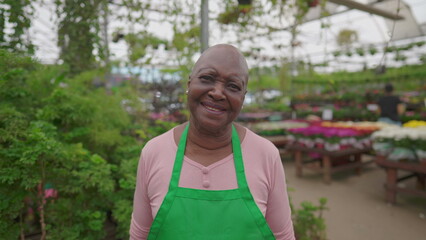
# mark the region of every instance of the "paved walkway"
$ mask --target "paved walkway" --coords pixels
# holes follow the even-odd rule
[[[337,173],[333,175],[331,184],[327,185],[323,183],[322,176],[306,169],[302,178],[296,178],[295,173],[294,160],[284,158],[284,164],[288,186],[295,190],[289,193],[296,208],[299,208],[301,201],[310,201],[317,204],[320,197],[326,197],[328,201],[327,205],[329,209],[324,214],[326,220],[328,240],[426,240],[426,199],[418,198],[402,194],[397,195],[397,205],[391,205],[385,202],[383,184],[385,180],[385,175],[384,170],[378,167],[374,163],[366,166],[360,176],[355,175],[353,170]],[[415,181],[410,179],[404,182],[405,186],[413,186]]]

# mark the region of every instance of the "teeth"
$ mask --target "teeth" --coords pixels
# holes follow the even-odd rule
[[[220,109],[212,108],[214,107],[204,106],[208,109],[214,111],[220,111]]]

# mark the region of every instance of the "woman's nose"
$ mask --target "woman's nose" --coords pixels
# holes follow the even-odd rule
[[[215,84],[213,88],[210,90],[208,94],[215,100],[221,100],[225,98],[224,91],[225,90],[222,84]]]

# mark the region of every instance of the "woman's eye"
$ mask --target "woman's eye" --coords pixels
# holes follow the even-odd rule
[[[234,84],[230,84],[229,87],[231,90],[236,91],[240,91],[241,89],[238,85]]]
[[[212,76],[204,75],[206,76],[201,76],[200,79],[208,81],[213,81],[213,77]]]

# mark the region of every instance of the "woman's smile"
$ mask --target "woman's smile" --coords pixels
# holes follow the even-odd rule
[[[201,102],[201,105],[210,113],[217,114],[221,114],[225,113],[226,109],[225,108],[220,106],[216,104],[214,104],[210,102]]]

